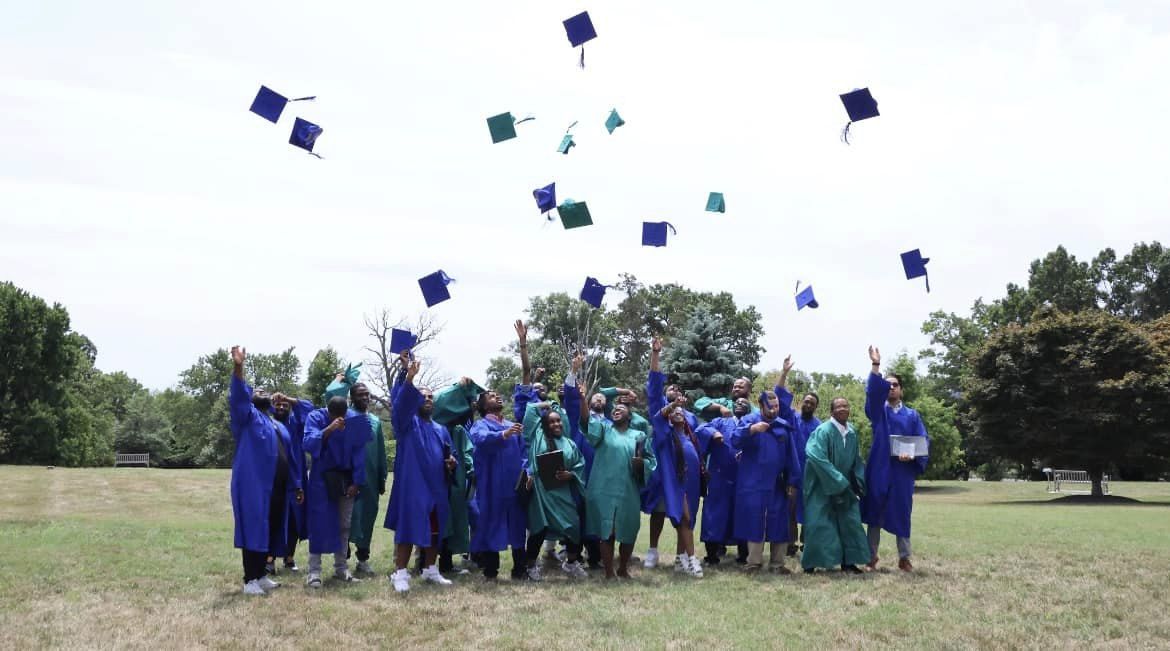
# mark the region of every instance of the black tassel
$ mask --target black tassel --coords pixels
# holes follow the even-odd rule
[[[851,121],[843,128],[841,135],[841,139],[846,145],[850,145],[849,139],[850,127],[853,121]]]

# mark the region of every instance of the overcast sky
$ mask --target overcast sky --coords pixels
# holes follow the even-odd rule
[[[383,307],[409,317],[425,309],[416,280],[439,268],[456,278],[452,300],[432,309],[448,325],[434,353],[448,373],[480,376],[533,295],[579,290],[587,274],[612,283],[623,270],[648,283],[676,281],[697,290],[727,290],[762,313],[766,369],[792,351],[800,369],[864,373],[867,344],[917,351],[926,343],[919,326],[933,309],[965,312],[975,298],[1001,296],[1006,282],[1025,282],[1028,263],[1062,243],[1081,259],[1109,246],[1126,251],[1137,241],[1170,240],[1167,160],[1170,152],[1170,2],[1007,1],[773,2],[736,0],[463,2],[52,1],[7,3],[0,13],[0,107],[5,143],[0,165],[0,277],[69,310],[74,328],[95,340],[100,369],[125,371],[154,389],[168,386],[200,355],[238,342],[259,353],[295,346],[304,363],[328,343],[355,359],[366,341],[362,316]],[[555,180],[562,198],[587,201],[596,225],[571,231],[543,223],[530,191]],[[883,115],[854,125],[852,147],[838,141],[847,116],[837,95],[867,85]],[[289,96],[318,95],[318,101],[290,104],[276,126],[247,111],[260,83]],[[598,31],[581,70],[560,21],[587,8]],[[514,140],[492,145],[485,119],[504,111],[533,116]],[[286,143],[296,115],[322,125],[317,160]],[[929,257],[932,293],[903,276],[898,253],[916,247]],[[671,221],[679,231],[664,250],[639,246],[641,221]],[[797,312],[791,295],[797,279],[812,284],[822,307]],[[564,157],[554,149],[573,120],[578,146]],[[726,193],[726,214],[703,212],[709,191]],[[627,124],[608,136],[603,125],[610,108],[617,108]]]

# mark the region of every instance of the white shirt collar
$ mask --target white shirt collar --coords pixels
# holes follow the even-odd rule
[[[890,406],[892,410],[896,413],[898,413],[903,409],[904,405],[903,401],[899,401],[896,406],[895,404]]]
[[[840,434],[844,437],[848,434],[848,426],[840,423],[835,419],[830,418],[831,421],[838,430]]]

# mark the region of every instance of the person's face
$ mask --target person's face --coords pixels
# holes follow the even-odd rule
[[[686,420],[685,415],[685,410],[681,407],[675,407],[670,414],[670,424],[677,426],[684,424]]]
[[[433,397],[433,392],[428,389],[425,389],[420,391],[423,398],[423,402],[419,409],[418,416],[429,419],[433,413],[434,406]]]
[[[843,424],[847,422],[850,415],[850,406],[847,400],[843,399],[835,399],[832,404],[831,411],[832,417],[839,422]]]
[[[370,403],[370,393],[368,388],[363,386],[358,386],[351,395],[351,401],[354,409],[358,411],[364,412],[368,410]]]
[[[291,411],[291,403],[286,399],[281,399],[273,402],[273,410],[276,418],[281,421],[286,421]]]
[[[735,400],[733,406],[733,414],[737,417],[742,417],[751,412],[751,407],[750,403],[746,397],[740,397]]]
[[[488,391],[484,400],[484,403],[487,413],[492,413],[500,411],[502,409],[503,405],[501,400],[499,394],[493,391]]]
[[[774,393],[766,392],[760,402],[761,414],[769,420],[776,417],[779,413],[778,404],[778,400]]]
[[[603,413],[606,405],[606,399],[604,395],[600,393],[594,393],[590,399],[590,410],[594,413]]]
[[[548,397],[548,391],[544,384],[538,382],[533,384],[533,388],[540,401],[545,401]]]
[[[893,402],[897,402],[902,400],[902,388],[898,379],[893,376],[886,378],[890,385],[890,389],[888,399]]]
[[[547,424],[548,433],[555,437],[561,437],[563,433],[563,424],[558,413],[554,411],[551,411],[547,419],[548,426]]]
[[[733,399],[744,398],[749,397],[752,388],[746,378],[739,378],[734,381],[731,391],[731,395]]]
[[[810,394],[803,397],[801,408],[802,414],[805,418],[813,417],[819,405],[817,398]]]
[[[668,402],[672,402],[682,395],[680,387],[676,384],[671,384],[665,388],[664,394]]]
[[[265,388],[257,388],[253,390],[252,397],[252,402],[255,407],[262,412],[266,412],[271,408],[272,404],[271,397]]]
[[[613,416],[612,421],[616,424],[628,423],[630,418],[630,412],[629,407],[625,403],[619,402],[614,407],[612,415]]]

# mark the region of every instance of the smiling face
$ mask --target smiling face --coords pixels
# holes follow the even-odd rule
[[[679,426],[686,423],[686,411],[681,407],[674,407],[671,411],[669,420],[672,425]]]
[[[433,392],[428,389],[423,389],[419,391],[423,398],[423,403],[419,406],[418,415],[424,419],[428,419],[432,416],[434,408]]]
[[[761,415],[766,419],[770,420],[777,417],[779,413],[779,402],[776,394],[772,391],[766,391],[761,395],[760,404]]]
[[[589,404],[591,413],[603,413],[606,405],[606,399],[604,395],[600,393],[596,393],[591,396]]]
[[[488,391],[481,394],[478,401],[479,409],[482,414],[497,414],[501,412],[503,407],[502,401],[498,393],[494,391]]]
[[[833,419],[842,424],[846,424],[850,415],[850,406],[848,401],[844,398],[835,398],[831,404],[831,412]]]
[[[815,394],[809,393],[804,396],[801,406],[801,413],[804,418],[811,418],[815,413],[819,405],[819,399]]]
[[[751,412],[751,407],[750,403],[746,397],[742,397],[736,399],[733,405],[733,414],[737,417],[742,417]]]
[[[665,387],[664,394],[668,402],[672,402],[682,395],[682,391],[678,384],[671,384]]]
[[[291,412],[291,402],[284,398],[282,398],[273,402],[273,412],[276,419],[282,422],[286,422]]]
[[[746,378],[739,378],[734,381],[731,390],[731,396],[733,399],[748,398],[751,392],[751,382]]]
[[[556,411],[550,410],[543,419],[542,427],[547,435],[559,438],[563,435],[563,423],[560,416]]]
[[[630,419],[630,412],[629,408],[626,404],[619,402],[614,408],[612,414],[612,419],[615,424],[627,424]]]

